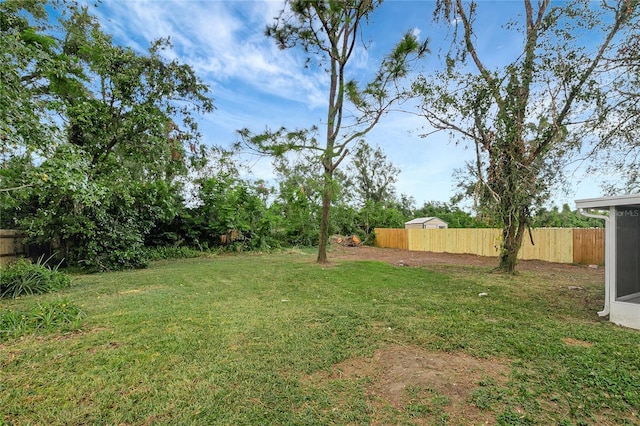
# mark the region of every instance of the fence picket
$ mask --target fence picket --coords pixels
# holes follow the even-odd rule
[[[482,256],[498,256],[501,234],[501,229],[463,229],[459,228],[439,229],[391,229],[375,228],[376,238],[374,243],[375,247],[406,249],[404,250],[438,252],[445,253],[474,254]],[[534,244],[531,244],[528,233],[523,240],[523,245],[518,257],[522,259],[534,259],[560,263],[604,264],[604,229],[539,228],[531,230]]]

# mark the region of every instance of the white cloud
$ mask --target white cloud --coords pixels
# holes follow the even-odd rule
[[[299,59],[288,51],[279,50],[273,42],[264,36],[264,28],[278,13],[282,3],[276,2],[256,2],[134,1],[118,2],[101,3],[97,10],[106,31],[114,35],[118,42],[138,50],[145,50],[152,40],[162,37],[169,37],[176,50],[167,57],[178,59],[193,66],[198,73],[216,81],[227,81],[233,78],[252,85],[256,91],[292,99],[299,99],[314,107],[318,106],[318,95],[320,91],[317,86],[321,81],[304,71]]]
[[[91,11],[98,14],[106,32],[112,34],[117,43],[142,51],[148,48],[150,41],[162,37],[169,37],[176,48],[166,56],[191,65],[202,79],[211,86],[217,110],[200,121],[206,143],[228,145],[236,140],[235,130],[247,127],[256,133],[267,127],[309,127],[326,119],[327,91],[327,76],[323,69],[312,63],[308,69],[304,67],[305,54],[298,49],[282,50],[264,35],[264,28],[278,16],[283,6],[283,1],[187,1],[105,0]],[[473,158],[473,151],[450,143],[447,134],[437,134],[424,139],[419,137],[419,128],[427,124],[422,118],[407,114],[393,113],[386,117],[366,138],[371,145],[379,144],[393,163],[402,169],[397,191],[413,195],[419,203],[428,200],[448,201],[453,191],[453,170],[464,166],[464,162]],[[371,41],[369,49],[357,48],[349,65],[352,77],[364,82],[376,70],[381,59],[408,29],[420,38],[430,38],[432,51],[436,52],[449,46],[452,29],[445,24],[439,28],[429,22],[434,2],[386,2],[375,19],[377,27],[368,28],[362,35],[364,41]],[[501,66],[521,50],[522,39],[518,37],[505,38],[499,22],[517,7],[503,1],[499,11],[489,9],[487,14],[478,17],[482,24],[477,33],[477,46],[490,66]],[[271,179],[272,173],[264,163],[256,164],[256,176]],[[442,66],[433,54],[426,57],[425,66],[432,67]]]

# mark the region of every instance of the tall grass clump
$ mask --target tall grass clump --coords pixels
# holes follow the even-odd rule
[[[80,308],[65,299],[54,302],[49,302],[37,303],[27,310],[21,311],[4,310],[0,309],[0,342],[13,338],[40,331],[51,332],[58,330],[64,332],[75,331],[81,328],[82,322],[86,315]]]
[[[46,293],[58,290],[69,286],[71,281],[69,276],[58,270],[59,264],[53,267],[49,267],[46,260],[41,257],[34,263],[28,259],[21,258],[5,267],[0,268],[0,298],[16,298],[23,295],[28,295]]]

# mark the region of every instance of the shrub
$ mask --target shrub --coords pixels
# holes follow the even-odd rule
[[[85,270],[92,271],[98,271],[102,272],[132,269],[145,269],[148,265],[148,259],[146,258],[144,248],[139,244],[133,244],[131,248],[115,247],[111,250],[104,248],[98,251],[78,262]]]
[[[57,265],[52,268],[47,265],[41,256],[36,263],[32,263],[30,259],[19,259],[11,264],[4,268],[0,269],[0,298],[16,298],[22,295],[27,295],[45,293],[58,290],[70,285],[70,280],[69,276],[59,271]]]

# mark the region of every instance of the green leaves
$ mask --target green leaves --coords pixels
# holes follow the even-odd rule
[[[61,29],[49,30],[44,2],[0,2],[0,75],[4,84],[0,88],[0,132],[6,164],[16,168],[3,172],[3,186],[20,188],[14,192],[3,191],[3,221],[14,223],[26,230],[32,242],[45,243],[56,242],[61,253],[69,262],[100,270],[140,267],[146,264],[143,251],[145,237],[157,222],[171,220],[176,213],[180,187],[175,181],[188,175],[189,169],[202,164],[202,154],[195,114],[213,111],[213,102],[208,89],[189,66],[165,59],[164,50],[171,47],[168,40],[156,40],[146,53],[138,53],[129,48],[115,45],[86,7],[80,7],[73,3],[55,4],[61,17]]]
[[[309,129],[303,129],[289,130],[283,127],[273,131],[268,129],[264,132],[259,134],[254,134],[247,128],[239,130],[238,133],[244,145],[261,155],[268,155],[275,158],[279,158],[290,152],[297,152],[305,150],[309,150],[322,152],[322,148],[318,147],[318,143],[316,136],[318,129],[314,126]]]
[[[422,78],[414,86],[416,93],[423,97],[422,113],[435,130],[446,130],[457,140],[475,147],[476,160],[466,168],[461,183],[462,193],[473,198],[479,211],[504,225],[504,244],[503,248],[505,269],[513,272],[515,257],[507,262],[506,257],[515,256],[526,228],[530,223],[530,211],[548,200],[555,188],[562,186],[564,165],[569,157],[577,153],[581,145],[593,141],[593,136],[609,117],[625,113],[626,108],[599,110],[601,104],[611,105],[609,87],[619,73],[605,55],[615,46],[616,40],[624,40],[629,29],[628,5],[623,1],[604,4],[595,9],[591,3],[577,0],[560,4],[523,2],[523,14],[504,24],[505,38],[512,34],[522,40],[522,50],[503,66],[492,69],[476,47],[475,19],[477,10],[483,6],[479,3],[464,4],[460,1],[439,1],[437,13],[448,20],[456,19],[462,24],[446,59],[446,70]]]
[[[350,175],[352,187],[357,196],[359,203],[362,205],[369,201],[386,205],[395,202],[395,189],[394,185],[397,181],[400,170],[387,160],[386,155],[380,147],[373,148],[364,141],[360,141],[356,146],[353,156],[353,168],[350,169]]]
[[[170,178],[186,173],[187,157],[198,155],[199,136],[195,121],[192,116],[193,112],[209,112],[213,110],[213,105],[206,86],[198,79],[192,69],[175,61],[167,61],[161,55],[162,51],[170,47],[168,40],[158,40],[153,43],[146,55],[135,53],[131,49],[113,45],[111,37],[103,33],[98,25],[85,9],[75,11],[65,23],[65,27],[69,34],[63,47],[65,51],[77,56],[84,66],[86,74],[99,82],[99,90],[89,90],[82,96],[63,96],[70,119],[70,142],[83,147],[90,154],[92,163],[97,166],[106,165],[113,159],[123,164],[139,176],[149,174],[155,178]]]
[[[28,295],[46,293],[59,290],[69,286],[71,281],[70,277],[58,270],[58,266],[51,267],[46,264],[50,259],[44,260],[41,257],[38,262],[33,263],[29,260],[19,259],[13,263],[5,267],[0,268],[0,298],[15,298]]]
[[[24,2],[12,1],[0,3],[0,81],[0,139],[2,143],[4,156],[11,156],[29,151],[42,149],[55,135],[54,120],[48,114],[51,100],[47,98],[47,76],[54,74],[57,69],[66,69],[65,59],[55,53],[56,41],[41,29],[48,27],[44,10],[44,2]]]
[[[79,307],[65,299],[54,302],[49,302],[37,303],[27,311],[22,311],[0,310],[0,342],[11,338],[15,338],[38,331],[52,331],[58,329],[62,331],[75,331],[80,329],[82,321],[86,315]]]
[[[227,246],[236,246],[248,249],[267,249],[279,246],[280,242],[276,238],[276,229],[281,226],[281,215],[267,208],[266,199],[270,191],[260,182],[252,183],[228,175],[221,174],[204,179],[199,182],[198,197],[202,205],[196,208],[192,212],[195,222],[200,224],[198,243],[211,247],[222,245]]]
[[[323,1],[292,0],[285,3],[286,7],[273,25],[267,27],[266,35],[273,38],[281,49],[290,48],[300,44],[307,54],[325,67],[328,75],[327,100],[326,137],[322,144],[299,144],[300,135],[284,131],[276,132],[267,131],[261,136],[250,136],[248,130],[241,131],[242,138],[261,152],[281,156],[287,151],[311,149],[323,170],[322,211],[320,218],[320,236],[318,256],[319,263],[326,262],[326,247],[328,240],[330,210],[333,199],[333,190],[332,186],[334,174],[348,153],[348,147],[369,133],[393,104],[408,96],[408,90],[401,90],[402,79],[406,78],[411,64],[421,58],[427,51],[427,43],[419,43],[414,33],[407,33],[390,54],[386,56],[373,79],[360,88],[358,82],[347,79],[349,61],[359,39],[361,29],[380,2],[371,0]],[[344,113],[347,101],[351,103],[359,113],[352,116]]]
[[[418,40],[415,34],[411,32],[407,32],[394,48],[390,54],[383,60],[381,68],[388,74],[391,79],[395,80],[406,77],[408,72],[408,61],[412,55],[417,59],[421,58],[426,54],[430,52],[428,46],[428,39],[421,43]]]

